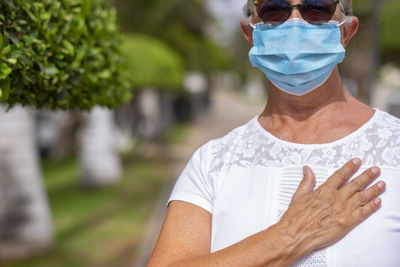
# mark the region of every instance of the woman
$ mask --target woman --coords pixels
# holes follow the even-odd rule
[[[337,66],[343,59],[345,48],[357,31],[359,23],[357,18],[351,16],[351,1],[321,0],[294,0],[289,3],[279,0],[256,0],[253,4],[250,0],[244,9],[250,18],[241,21],[242,32],[251,46],[250,61],[267,75],[270,92],[268,102],[262,114],[223,137],[209,142],[197,150],[179,178],[169,200],[168,213],[148,266],[382,266],[400,266],[400,121],[384,112],[365,105],[354,98],[343,88]],[[380,175],[385,181],[371,183]]]

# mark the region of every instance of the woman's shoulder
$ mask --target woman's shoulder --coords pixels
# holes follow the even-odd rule
[[[376,123],[380,125],[382,127],[394,130],[399,130],[400,128],[400,119],[392,115],[387,112],[382,110],[376,109]]]
[[[210,140],[198,148],[198,149],[194,154],[198,154],[207,167],[210,172],[217,172],[223,170],[226,165],[230,160],[233,155],[238,152],[238,147],[242,147],[246,143],[255,139],[251,137],[256,135],[257,130],[255,126],[255,121],[258,117],[254,117],[254,118],[243,124],[239,126],[234,128],[228,132],[224,135],[220,137]]]
[[[374,136],[381,142],[385,142],[393,148],[396,147],[400,147],[400,119],[388,113],[388,112],[376,109],[376,113],[374,122],[367,133],[368,134]]]
[[[231,147],[236,144],[237,144],[242,140],[248,139],[250,134],[255,131],[254,122],[257,117],[255,117],[243,124],[234,128],[224,135],[214,139],[209,140],[209,141],[202,145],[199,149],[204,151],[208,151],[211,153],[215,153],[223,147],[227,147],[227,146]]]
[[[372,164],[381,166],[382,167],[387,167],[400,169],[400,119],[382,110],[376,109],[376,112],[373,123],[366,129],[362,136],[364,137],[363,148],[365,151],[366,161]]]

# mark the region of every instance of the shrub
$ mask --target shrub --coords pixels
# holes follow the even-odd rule
[[[127,62],[127,74],[129,75],[127,79],[133,84],[135,89],[141,89],[148,86],[163,89],[167,89],[178,90],[182,89],[182,83],[185,67],[184,69],[183,60],[180,55],[175,50],[171,48],[162,41],[156,38],[143,35],[125,35],[123,39],[122,51]]]
[[[64,109],[73,108],[89,109],[96,104],[109,107],[116,106],[129,98],[128,84],[122,79],[123,64],[121,64],[120,41],[116,24],[116,13],[108,4],[107,0],[63,0],[59,1],[49,0],[5,0],[0,2],[0,78],[1,100],[12,106],[17,102],[36,107],[60,108]]]
[[[387,1],[383,3],[382,17],[382,21],[381,25],[382,29],[382,38],[381,42],[384,52],[400,52],[400,34],[399,21],[400,3],[397,1]]]
[[[233,59],[227,48],[221,47],[209,37],[209,26],[213,19],[209,11],[207,4],[208,1],[200,0],[112,0],[118,11],[118,17],[121,27],[127,32],[140,33],[155,36],[165,42],[180,54],[185,64],[186,69],[207,72],[223,69],[227,70],[232,69]]]

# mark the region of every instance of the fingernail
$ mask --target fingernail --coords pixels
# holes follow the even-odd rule
[[[378,167],[374,167],[370,170],[376,175],[378,175],[380,170],[379,169]]]
[[[381,199],[380,198],[376,198],[374,201],[375,204],[380,204],[381,203]]]
[[[352,159],[352,161],[355,165],[359,166],[361,164],[361,160],[358,158],[354,158],[356,159]]]
[[[385,183],[381,181],[377,183],[377,185],[380,189],[384,189],[385,187]]]

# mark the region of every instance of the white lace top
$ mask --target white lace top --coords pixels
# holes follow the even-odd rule
[[[369,167],[376,165],[382,169],[380,179],[387,183],[387,190],[381,195],[382,207],[369,218],[336,243],[326,248],[315,251],[296,262],[293,266],[341,266],[396,267],[400,266],[400,120],[376,108],[375,115],[358,130],[339,140],[324,144],[300,144],[284,141],[267,132],[259,123],[256,117],[244,125],[237,128],[221,138],[210,141],[196,151],[180,176],[168,201],[181,200],[197,205],[212,213],[212,237],[211,252],[223,249],[278,222],[287,209],[291,199],[302,178],[302,166],[307,165],[313,169],[317,179],[317,187],[323,183],[333,172],[349,160],[356,157],[363,159],[363,165],[358,174]]]

